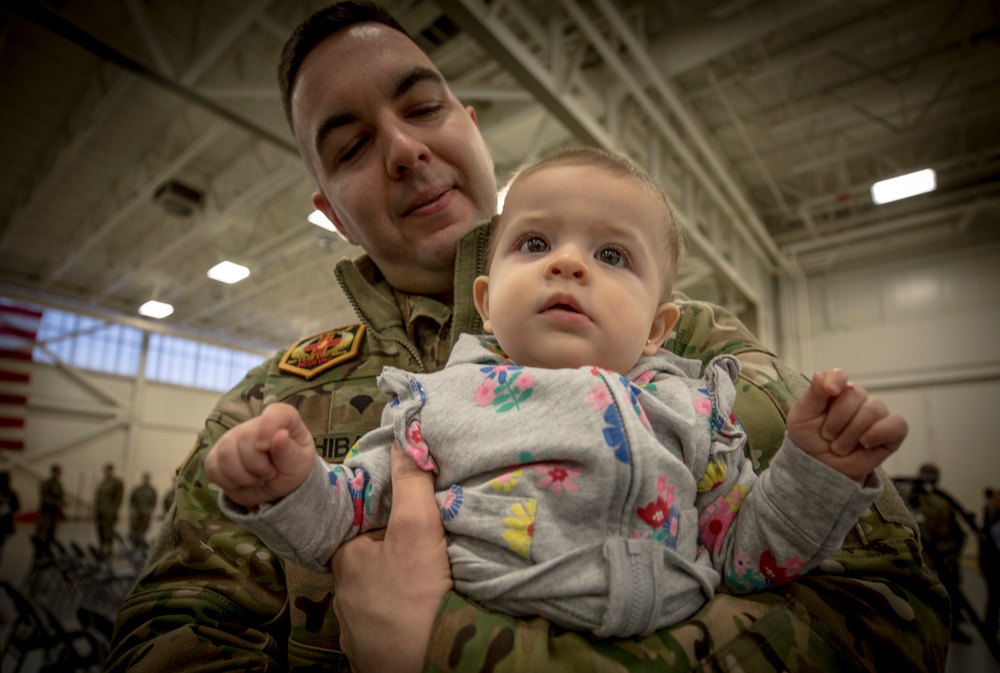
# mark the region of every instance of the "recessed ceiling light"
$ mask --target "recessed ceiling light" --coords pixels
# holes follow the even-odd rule
[[[936,175],[934,169],[924,169],[919,171],[877,182],[870,188],[873,202],[878,205],[914,196],[936,190]]]
[[[209,278],[229,284],[238,282],[246,278],[251,273],[247,267],[228,261],[223,261],[208,270],[207,274]]]
[[[139,308],[139,314],[152,318],[161,319],[172,314],[174,310],[172,305],[153,300],[149,300]]]

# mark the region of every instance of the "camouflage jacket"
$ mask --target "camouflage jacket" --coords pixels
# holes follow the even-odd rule
[[[480,226],[460,242],[453,309],[426,297],[405,297],[391,290],[368,259],[338,264],[338,277],[364,323],[311,337],[255,369],[217,404],[178,474],[175,503],[150,554],[149,563],[119,611],[107,670],[161,671],[166,670],[350,670],[338,647],[339,628],[333,613],[329,577],[282,564],[256,537],[220,516],[216,489],[206,479],[202,463],[209,448],[227,429],[260,413],[263,405],[278,401],[295,404],[313,433],[319,454],[338,463],[361,434],[378,426],[385,401],[374,381],[385,364],[420,372],[442,368],[457,334],[482,330],[472,303],[471,282],[484,266],[488,231]],[[798,582],[749,596],[716,596],[690,620],[642,638],[598,641],[585,634],[559,629],[542,618],[518,619],[487,611],[451,592],[439,606],[424,671],[734,671],[943,670],[947,645],[947,594],[922,563],[914,521],[894,490],[888,488],[856,525],[837,554]],[[708,361],[719,353],[733,353],[743,364],[734,411],[749,434],[748,451],[757,471],[766,468],[782,440],[787,409],[806,384],[803,377],[787,369],[733,317],[713,305],[683,301],[681,320],[666,347],[684,356]]]
[[[106,477],[100,482],[95,494],[95,511],[97,516],[116,516],[117,511],[121,504],[123,499],[123,485],[120,479],[113,477]]]

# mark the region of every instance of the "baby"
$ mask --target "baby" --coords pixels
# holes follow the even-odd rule
[[[277,404],[223,435],[206,458],[206,472],[222,489],[220,505],[229,518],[247,526],[282,557],[323,573],[339,544],[367,530],[385,527],[391,502],[389,459],[394,441],[424,469],[434,472],[456,590],[487,607],[516,615],[542,615],[561,625],[606,637],[645,634],[691,616],[718,590],[743,594],[796,579],[831,554],[884,486],[875,470],[905,439],[906,423],[836,369],[818,373],[788,416],[785,444],[759,479],[744,454],[745,435],[732,413],[739,364],[731,355],[718,356],[707,367],[660,349],[680,314],[670,299],[681,252],[681,234],[661,189],[625,158],[585,147],[558,153],[523,168],[513,179],[491,240],[489,274],[474,281],[474,300],[489,336],[461,335],[444,370],[424,375],[386,367],[378,385],[390,398],[379,428],[363,436],[342,465],[326,465],[293,406]]]

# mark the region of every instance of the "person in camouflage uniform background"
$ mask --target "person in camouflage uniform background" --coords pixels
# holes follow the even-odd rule
[[[62,471],[60,465],[54,463],[50,468],[50,478],[41,483],[39,489],[39,504],[35,532],[33,539],[36,557],[41,558],[51,556],[51,544],[55,538],[58,521],[63,516],[64,496],[63,488],[60,480]]]
[[[118,511],[123,499],[123,485],[120,479],[114,476],[114,467],[110,462],[103,467],[104,477],[99,484],[95,494],[94,514],[98,537],[101,557],[108,558],[112,554],[114,542],[114,527],[117,521]]]
[[[968,604],[962,590],[960,555],[968,535],[960,520],[965,519],[970,530],[978,532],[973,519],[951,495],[939,489],[940,470],[934,463],[925,463],[919,467],[917,482],[910,489],[908,500],[920,532],[924,559],[927,564],[937,575],[950,596],[952,621],[951,640],[968,645],[973,639],[960,627],[963,620],[962,608]]]
[[[386,364],[416,372],[440,369],[459,333],[482,331],[472,303],[472,280],[483,272],[488,231],[475,227],[459,242],[455,262],[421,259],[434,237],[412,242],[412,260],[449,272],[447,286],[418,291],[405,286],[407,269],[386,252],[386,213],[378,214],[366,190],[387,190],[388,196],[407,186],[413,157],[402,152],[408,147],[431,163],[456,147],[484,149],[483,141],[455,123],[457,99],[435,79],[441,74],[399,28],[377,13],[352,7],[349,12],[368,11],[365,31],[344,29],[327,13],[297,32],[300,72],[286,79],[284,90],[302,153],[321,189],[316,198],[363,245],[370,256],[337,264],[339,282],[362,322],[308,338],[255,369],[216,405],[178,474],[175,505],[151,551],[149,563],[119,611],[107,670],[350,670],[341,648],[348,647],[360,670],[408,670],[385,658],[416,642],[423,671],[625,671],[942,670],[947,650],[947,594],[921,561],[915,523],[896,493],[888,489],[860,519],[838,553],[793,585],[744,597],[718,595],[690,620],[643,638],[601,641],[556,628],[543,618],[517,619],[485,611],[452,591],[433,597],[432,620],[413,620],[397,588],[425,585],[426,572],[408,526],[393,523],[411,512],[394,507],[383,543],[375,536],[354,540],[337,554],[396,543],[406,549],[393,573],[370,563],[355,577],[335,558],[338,603],[327,578],[284,564],[253,535],[222,517],[202,466],[207,451],[226,430],[259,414],[264,405],[282,401],[297,406],[324,458],[338,463],[361,434],[378,426],[384,399],[374,379]],[[732,353],[742,364],[734,412],[749,434],[748,454],[758,472],[766,468],[780,443],[788,409],[807,384],[803,376],[787,368],[733,316],[710,304],[681,300],[681,317],[665,348],[706,363],[718,353]],[[319,161],[316,130],[324,120],[343,120],[332,106],[343,96],[356,102],[369,133],[351,137],[346,163],[363,160],[355,175],[338,160]],[[437,123],[412,120],[397,113],[410,98],[386,100],[384,70],[415,76],[421,92],[435,104],[416,108]],[[473,200],[462,172],[476,168],[457,160],[448,198]],[[371,208],[371,231],[358,231],[354,215]],[[394,483],[394,502],[413,497],[410,483]],[[486,219],[493,204],[482,202],[465,214]],[[391,605],[375,616],[382,629],[365,629],[379,601]],[[370,591],[371,603],[351,601],[346,590]],[[381,208],[405,210],[400,201],[386,198]],[[488,157],[477,157],[492,174]],[[412,638],[414,628],[430,635]]]
[[[142,482],[131,490],[129,498],[129,512],[130,536],[134,544],[146,544],[145,537],[150,525],[153,511],[156,506],[158,498],[156,491],[150,483],[151,477],[149,473],[142,473]]]

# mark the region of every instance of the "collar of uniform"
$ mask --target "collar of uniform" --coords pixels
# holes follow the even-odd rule
[[[369,257],[364,255],[354,260],[342,260],[336,266],[335,272],[344,291],[351,300],[360,318],[376,331],[403,326],[404,320],[393,290]],[[457,248],[454,287],[454,306],[450,313],[453,321],[450,338],[452,346],[461,333],[482,334],[482,323],[474,304],[472,287],[475,278],[486,273],[489,238],[495,218],[471,228],[460,240]],[[430,298],[407,295],[411,299],[406,324],[412,324],[413,319],[425,316],[437,320],[447,320],[448,307]]]
[[[452,315],[452,308],[435,299],[421,295],[412,295],[393,289],[404,323],[408,326],[408,331],[412,331],[415,321],[421,318],[428,318],[442,327],[447,324]]]
[[[462,333],[480,334],[484,331],[481,319],[475,308],[473,294],[473,282],[477,276],[486,274],[488,249],[491,231],[497,217],[490,220],[473,227],[460,239],[457,249],[454,288],[454,306],[451,339],[452,347]]]
[[[403,325],[400,311],[393,294],[393,289],[372,261],[366,254],[354,260],[342,260],[335,266],[335,273],[345,294],[351,302],[358,316],[372,329],[378,332]]]

